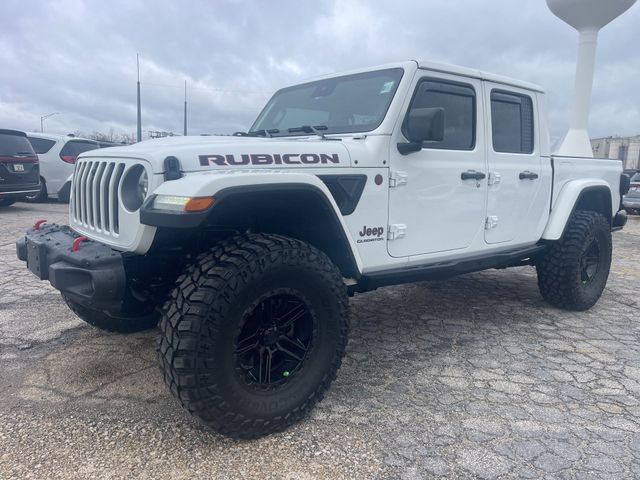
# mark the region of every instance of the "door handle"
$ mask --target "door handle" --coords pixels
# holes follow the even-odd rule
[[[486,173],[480,172],[473,170],[469,170],[461,173],[461,179],[464,180],[474,180],[478,181],[483,179],[486,177]]]
[[[534,180],[538,178],[538,174],[533,172],[527,171],[523,171],[525,172],[520,172],[519,177],[520,180],[528,179],[529,180]]]

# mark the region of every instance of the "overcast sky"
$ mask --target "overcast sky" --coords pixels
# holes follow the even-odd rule
[[[406,59],[423,59],[472,67],[538,83],[547,90],[552,137],[564,134],[573,84],[577,33],[547,11],[545,0],[443,0],[387,1],[315,0],[164,1],[1,0],[0,9],[0,128],[14,128],[29,131],[39,129],[41,115],[60,111],[44,123],[46,132],[99,131],[135,132],[136,117],[136,53],[140,54],[144,130],[182,131],[183,85],[188,80],[189,134],[224,133],[247,129],[270,95],[281,86],[321,74]],[[601,31],[590,121],[591,136],[640,134],[640,8],[639,4]]]

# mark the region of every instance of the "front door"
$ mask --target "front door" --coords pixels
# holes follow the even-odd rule
[[[396,146],[397,142],[407,142],[400,125],[391,142],[390,160],[391,186],[389,192],[389,232],[388,251],[392,257],[404,257],[438,252],[472,250],[472,245],[483,244],[482,233],[484,227],[487,180],[486,176],[485,143],[481,81],[472,78],[461,81],[459,77],[424,71],[422,77],[418,69],[414,92],[407,109],[437,107],[444,109],[444,138],[438,142],[425,142],[420,151],[404,155],[400,154]]]

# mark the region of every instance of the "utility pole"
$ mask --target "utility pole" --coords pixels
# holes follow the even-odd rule
[[[141,142],[142,138],[141,111],[141,106],[140,85],[140,81],[139,58],[139,54],[136,55],[137,65],[137,142]]]
[[[185,79],[184,98],[184,124],[183,135],[187,137],[187,82]]]
[[[54,112],[40,117],[41,127],[41,133],[44,132],[43,126],[44,122],[44,120],[54,115],[59,114],[59,112]]]

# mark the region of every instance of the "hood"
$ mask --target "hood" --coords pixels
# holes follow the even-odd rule
[[[241,137],[235,136],[188,136],[186,137],[170,137],[145,141],[127,146],[106,148],[85,153],[80,158],[97,157],[120,158],[129,158],[145,160],[151,163],[154,173],[164,173],[164,162],[167,157],[174,157],[179,160],[182,171],[187,172],[214,170],[289,168],[351,167],[351,160],[348,149],[344,146],[342,141],[318,139],[318,137],[272,138]]]

